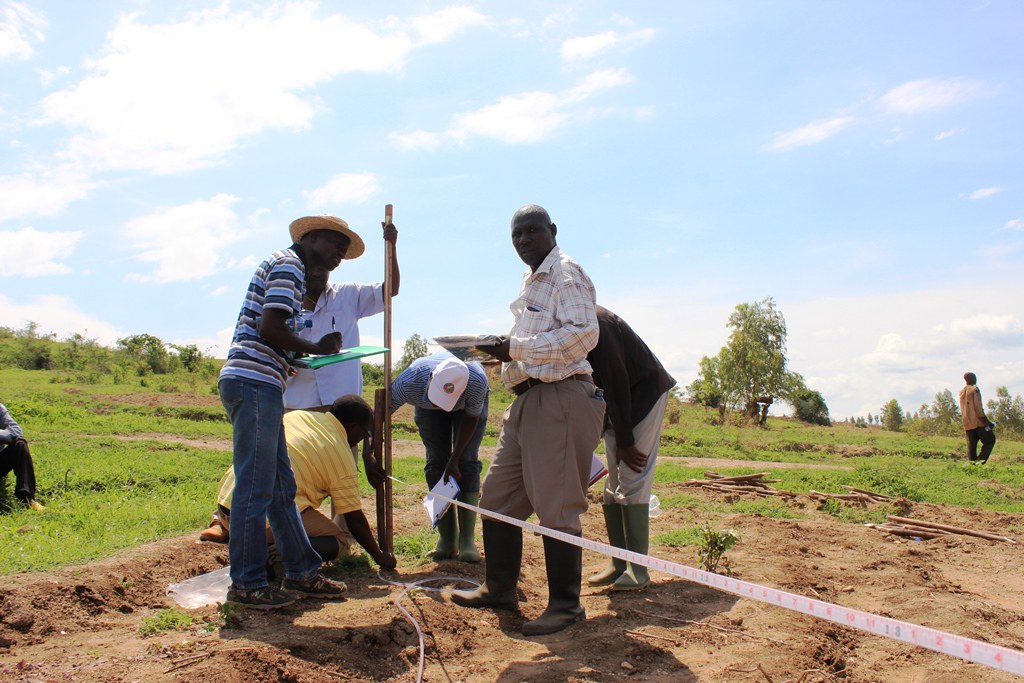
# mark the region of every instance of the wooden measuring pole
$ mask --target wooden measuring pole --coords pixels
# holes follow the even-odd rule
[[[374,460],[379,466],[383,463],[384,417],[388,411],[385,403],[386,397],[386,392],[384,388],[377,388],[374,394],[374,415],[373,430],[371,440],[371,452]],[[382,549],[386,548],[387,533],[386,493],[383,486],[376,490],[376,523],[378,544]]]
[[[383,293],[384,307],[384,345],[388,350],[384,355],[384,416],[383,467],[387,477],[384,482],[385,514],[385,533],[386,545],[380,546],[388,552],[393,552],[393,522],[392,471],[391,394],[392,344],[392,269],[395,253],[395,244],[385,241],[385,269]],[[385,208],[384,226],[392,223],[393,207],[390,203]]]

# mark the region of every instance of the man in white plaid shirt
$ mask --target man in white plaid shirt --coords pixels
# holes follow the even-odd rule
[[[544,208],[528,204],[514,214],[511,225],[512,244],[529,270],[525,272],[519,297],[510,307],[516,321],[510,333],[496,346],[479,348],[503,362],[502,383],[517,396],[505,413],[495,457],[484,482],[479,506],[523,521],[535,512],[542,526],[580,536],[580,516],[587,508],[586,494],[592,455],[602,432],[605,404],[600,391],[594,385],[587,354],[597,344],[599,333],[595,308],[596,296],[593,284],[581,267],[555,245],[557,229]],[[482,523],[486,570],[486,581],[478,590],[455,592],[453,602],[468,607],[518,608],[516,587],[522,558],[522,530],[516,526],[485,518]],[[524,624],[523,634],[530,636],[557,632],[586,617],[579,600],[581,584],[581,548],[545,536],[543,540],[549,591],[548,607],[540,617]]]

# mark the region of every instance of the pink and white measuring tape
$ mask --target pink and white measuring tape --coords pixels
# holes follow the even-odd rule
[[[442,496],[434,493],[437,497],[487,517],[500,521],[589,550],[621,559],[739,596],[753,599],[884,637],[908,643],[995,669],[1024,676],[1024,652],[843,606],[701,570],[677,563],[615,547],[516,519]]]

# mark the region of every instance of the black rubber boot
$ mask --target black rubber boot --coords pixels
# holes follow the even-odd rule
[[[517,586],[522,558],[522,531],[519,527],[501,522],[484,519],[482,523],[485,566],[485,582],[478,589],[471,591],[454,591],[451,596],[454,603],[463,607],[516,609],[518,605]]]
[[[580,603],[580,596],[582,576],[582,548],[545,536],[543,540],[545,552],[545,563],[548,582],[549,599],[547,608],[541,616],[524,624],[522,632],[527,636],[536,636],[554,633],[562,630],[576,622],[586,618],[585,610]]]

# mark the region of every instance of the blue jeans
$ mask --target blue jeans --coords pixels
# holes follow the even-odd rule
[[[464,411],[447,412],[440,409],[424,409],[417,407],[414,410],[414,421],[417,426],[426,451],[426,463],[424,469],[427,485],[432,488],[442,477],[449,458],[451,457],[461,422],[464,417]],[[482,465],[479,460],[479,447],[485,431],[488,411],[489,395],[484,400],[481,414],[476,428],[459,461],[461,476],[459,487],[461,493],[477,493],[480,489],[480,476]]]
[[[229,378],[219,381],[220,396],[233,427],[233,463],[236,482],[232,497],[229,538],[230,574],[234,587],[247,590],[268,586],[266,566],[268,556],[266,526],[268,520],[282,558],[287,578],[305,580],[314,576],[323,562],[310,544],[295,503],[296,485],[288,456],[283,425],[283,397],[280,389],[269,383]]]

